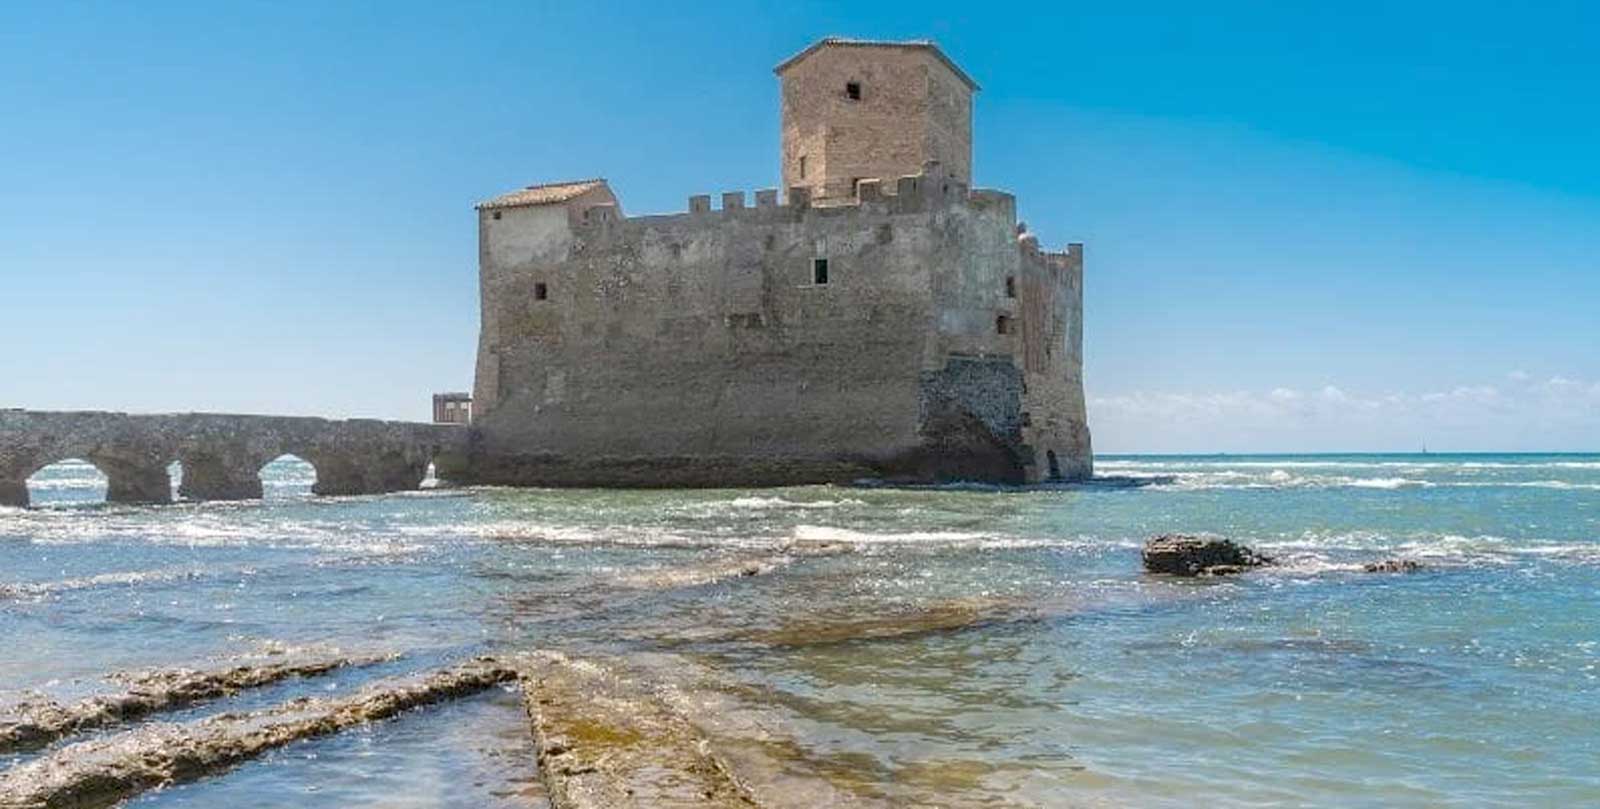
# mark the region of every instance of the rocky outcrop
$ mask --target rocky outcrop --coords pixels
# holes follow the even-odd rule
[[[537,743],[539,768],[554,809],[671,809],[675,807],[710,809],[748,809],[759,806],[690,722],[653,695],[595,662],[573,660],[557,653],[533,655],[523,682],[525,702]]]
[[[1365,563],[1362,568],[1365,573],[1412,573],[1421,571],[1426,567],[1420,562],[1412,559],[1394,558]]]
[[[516,678],[518,672],[494,659],[482,658],[416,679],[381,681],[350,697],[336,700],[301,698],[268,709],[244,713],[227,713],[188,723],[152,725],[113,736],[72,745],[0,773],[0,809],[41,809],[48,806],[87,809],[110,806],[147,790],[193,780],[229,768],[269,750],[303,739],[331,734],[367,722],[385,719],[416,707],[471,694]]]
[[[291,678],[317,676],[342,667],[372,663],[386,658],[324,658],[260,665],[242,665],[216,671],[173,669],[155,671],[128,678],[129,689],[123,693],[93,696],[67,706],[46,699],[26,700],[9,707],[0,717],[0,753],[37,749],[67,735],[137,720],[158,712],[169,711]]]
[[[1272,560],[1248,547],[1220,537],[1177,534],[1168,534],[1153,538],[1145,544],[1142,552],[1143,568],[1153,573],[1187,577],[1236,574],[1255,567],[1271,564]]]

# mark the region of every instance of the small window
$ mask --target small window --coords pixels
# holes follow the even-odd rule
[[[502,217],[502,211],[494,211],[491,217],[495,220],[500,220]]]
[[[846,97],[851,100],[861,100],[861,86],[859,82],[848,82],[845,89]]]
[[[1009,334],[1011,329],[1011,319],[1007,316],[1001,315],[996,318],[996,333],[1002,335]]]
[[[548,291],[547,284],[542,282],[537,282],[534,286],[534,296],[535,300],[542,301],[547,300],[548,296]]]
[[[1016,298],[1016,293],[1015,281],[1014,277],[1008,276],[1005,280],[1005,293],[1007,298]]]
[[[807,157],[803,155],[799,157],[798,164],[798,171],[799,177],[803,179],[807,176]]]
[[[829,283],[829,271],[828,260],[825,258],[816,258],[813,262],[813,283],[819,285],[825,285]]]

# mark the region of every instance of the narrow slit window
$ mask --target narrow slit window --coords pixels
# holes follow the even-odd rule
[[[996,318],[996,334],[1005,335],[1010,333],[1011,325],[1011,319],[1007,316],[1001,315]]]
[[[861,86],[859,82],[847,82],[845,90],[847,98],[851,100],[861,100]]]
[[[825,285],[829,283],[829,263],[827,258],[816,258],[813,262],[813,283],[817,285]]]
[[[798,158],[798,173],[800,178],[805,178],[807,175],[807,157],[803,155]]]
[[[548,296],[548,288],[546,283],[542,282],[537,282],[534,286],[534,300],[541,301],[547,300]]]
[[[1005,293],[1007,298],[1016,298],[1016,289],[1014,277],[1008,276],[1005,280]]]

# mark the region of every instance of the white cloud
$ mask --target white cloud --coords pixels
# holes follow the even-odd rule
[[[1097,448],[1103,451],[1304,451],[1413,450],[1425,445],[1435,450],[1592,450],[1600,448],[1600,381],[1587,382],[1559,376],[1535,383],[1528,374],[1509,374],[1510,385],[1468,384],[1438,391],[1358,393],[1330,384],[1309,392],[1282,386],[1264,392],[1138,392],[1090,397],[1090,422]]]

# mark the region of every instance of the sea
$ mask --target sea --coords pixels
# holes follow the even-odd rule
[[[181,721],[308,696],[350,694],[370,680],[481,655],[547,650],[621,666],[654,693],[673,694],[709,739],[794,803],[942,807],[1171,806],[1600,806],[1600,454],[1414,455],[1099,456],[1100,484],[1035,488],[838,486],[684,491],[446,488],[374,497],[313,497],[314,469],[289,456],[266,466],[264,501],[137,507],[104,504],[105,479],[85,462],[56,463],[30,480],[34,509],[0,509],[0,703],[34,691],[62,700],[118,689],[108,675],[153,667],[214,667],[283,649],[395,654],[385,663],[255,689],[148,721]],[[130,807],[545,807],[521,695],[510,686],[276,750],[217,776],[142,794]],[[1166,532],[1211,533],[1253,546],[1278,564],[1242,575],[1177,581],[1141,572],[1141,543]],[[1415,573],[1365,573],[1364,564],[1392,558],[1420,562]],[[723,575],[743,559],[781,560],[750,575]],[[53,750],[0,756],[0,768],[48,754]]]

